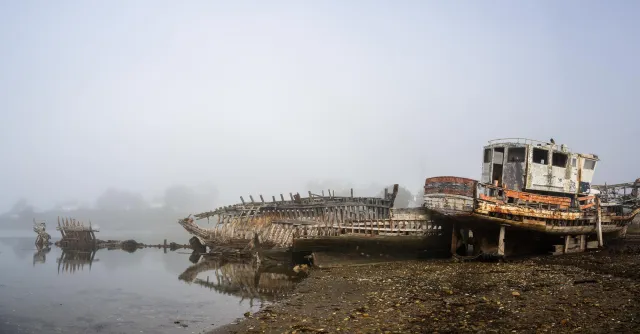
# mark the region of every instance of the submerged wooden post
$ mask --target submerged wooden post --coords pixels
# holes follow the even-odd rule
[[[583,252],[586,250],[586,236],[584,235],[580,235],[580,251]]]
[[[570,235],[565,235],[564,249],[563,253],[566,254],[568,253],[568,250],[571,237]]]
[[[505,231],[506,227],[503,225],[501,225],[500,230],[499,238],[498,243],[498,255],[503,256],[504,256],[505,252],[504,237],[505,239]]]

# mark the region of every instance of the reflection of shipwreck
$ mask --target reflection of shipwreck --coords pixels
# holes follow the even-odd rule
[[[248,298],[253,302],[253,298],[262,301],[272,301],[280,297],[288,295],[293,289],[295,283],[303,277],[297,275],[286,266],[273,266],[269,267],[257,266],[250,262],[229,262],[213,258],[203,257],[200,261],[186,269],[179,277],[179,279],[190,284],[193,283],[216,291],[220,293],[237,296],[243,299]],[[197,278],[202,273],[207,273],[206,278]]]
[[[419,244],[423,244],[424,238],[435,237],[443,234],[440,224],[432,222],[421,208],[407,209],[392,209],[399,186],[395,185],[391,194],[385,189],[384,197],[355,197],[352,190],[351,196],[338,197],[331,194],[326,196],[309,193],[309,197],[303,198],[298,194],[294,195],[290,194],[290,200],[285,200],[281,194],[279,201],[274,197],[268,203],[260,195],[260,201],[255,201],[251,195],[251,201],[247,202],[241,197],[241,203],[194,215],[195,219],[189,217],[178,221],[184,228],[206,246],[213,247],[222,245],[241,248],[252,248],[259,245],[261,249],[289,249],[303,240],[347,240],[341,237],[358,238],[385,237],[385,242],[398,236],[405,244],[411,237]],[[204,228],[196,224],[194,220],[206,219],[215,222],[214,228]]]
[[[85,265],[88,265],[90,271],[93,262],[99,259],[95,259],[96,249],[74,250],[64,249],[63,247],[61,257],[57,259],[58,267],[58,273],[62,272],[73,273],[79,270],[84,270]]]
[[[436,177],[427,179],[425,185],[424,206],[432,217],[441,221],[447,221],[455,225],[452,241],[452,252],[462,254],[494,253],[498,255],[531,251],[559,242],[554,251],[563,253],[583,250],[603,244],[603,236],[615,237],[625,233],[628,225],[640,211],[640,178],[636,182],[609,186],[596,186],[591,184],[598,159],[597,155],[573,153],[565,146],[525,139],[492,140],[484,149],[482,176],[481,181],[455,177]],[[507,228],[511,237],[505,236]]]
[[[36,263],[46,263],[46,255],[51,251],[51,247],[47,246],[45,247],[37,246],[37,250],[33,255],[33,265],[34,267]]]

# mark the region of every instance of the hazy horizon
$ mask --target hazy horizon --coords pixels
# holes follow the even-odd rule
[[[239,196],[303,193],[310,182],[329,182],[359,186],[399,184],[415,193],[429,176],[447,175],[480,178],[482,147],[490,138],[525,137],[546,141],[552,138],[578,152],[600,155],[594,183],[620,183],[640,178],[640,158],[633,148],[638,143],[640,60],[640,3],[632,1],[532,1],[454,2],[446,1],[354,2],[184,2],[142,0],[98,2],[70,1],[24,1],[0,3],[0,42],[4,47],[0,64],[0,154],[4,159],[0,182],[0,213],[8,211],[21,197],[42,210],[66,201],[94,203],[109,188],[129,191],[153,202],[170,186],[217,189],[216,206],[239,202]]]

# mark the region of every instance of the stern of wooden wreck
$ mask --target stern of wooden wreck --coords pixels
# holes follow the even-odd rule
[[[424,201],[423,206],[432,211],[437,215],[454,218],[458,216],[467,216],[472,213],[474,206],[475,192],[477,181],[467,178],[448,176],[434,177],[426,179],[424,189]]]

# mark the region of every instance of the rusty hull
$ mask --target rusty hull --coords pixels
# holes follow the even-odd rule
[[[506,225],[539,232],[559,235],[570,234],[596,233],[596,225],[598,214],[595,201],[596,196],[592,195],[581,196],[576,198],[576,207],[571,207],[571,198],[565,197],[544,195],[517,191],[478,182],[470,179],[446,176],[429,178],[425,183],[424,207],[430,212],[445,217],[452,218],[469,226],[481,227],[483,223]],[[640,213],[640,207],[635,207],[631,212],[623,214],[614,210],[605,210],[600,214],[603,233],[620,231]],[[622,200],[628,201],[630,195],[623,195]],[[609,197],[613,198],[613,192],[609,186]],[[475,186],[470,190],[469,185]],[[626,194],[633,193],[629,190]]]

